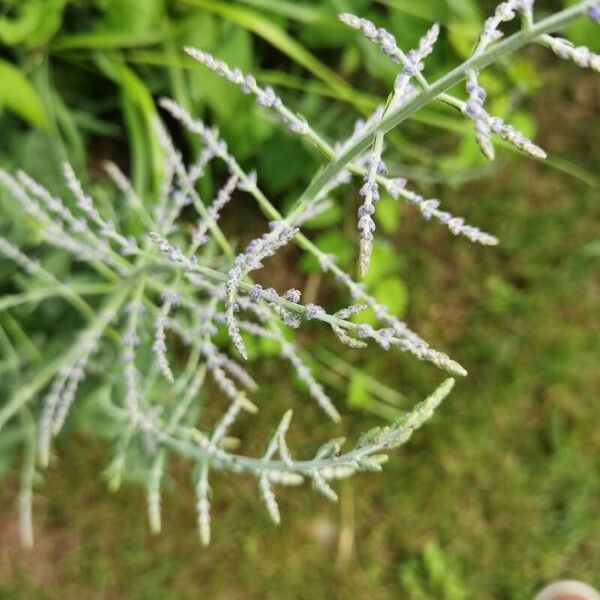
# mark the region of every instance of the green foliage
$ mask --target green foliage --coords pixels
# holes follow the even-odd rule
[[[16,13],[13,17],[0,16],[0,43],[10,46],[23,44],[26,49],[33,49],[45,44],[54,36],[61,26],[63,13],[68,0],[23,0],[17,4]]]
[[[139,192],[148,193],[156,187],[157,165],[155,142],[146,122],[153,109],[140,96],[168,95],[201,112],[209,109],[239,157],[249,160],[264,156],[266,142],[279,136],[277,129],[248,111],[249,99],[241,97],[231,86],[182,57],[178,49],[187,44],[196,45],[251,71],[268,56],[274,57],[263,77],[269,77],[279,65],[287,64],[286,75],[293,76],[301,91],[317,90],[310,107],[301,107],[311,122],[325,130],[326,93],[342,98],[360,112],[369,111],[377,100],[356,94],[345,78],[349,74],[361,76],[360,65],[365,64],[372,82],[390,82],[394,70],[375,48],[364,41],[357,50],[355,37],[336,21],[336,10],[345,9],[322,3],[301,5],[288,2],[257,1],[179,0],[175,1],[103,0],[81,3],[58,0],[24,0],[0,17],[0,42],[8,47],[7,61],[22,72],[14,92],[8,98],[6,82],[18,77],[4,59],[0,102],[40,128],[51,124],[48,134],[49,144],[63,149],[74,164],[83,165],[87,159],[81,154],[94,136],[117,138],[126,130],[135,184]],[[482,10],[474,1],[429,0],[416,6],[411,2],[385,0],[386,11],[377,13],[377,21],[398,35],[407,47],[423,32],[427,22],[436,18],[448,26],[448,53],[435,53],[431,67],[433,73],[452,64],[452,53],[461,58],[472,45]],[[526,59],[501,66],[507,76],[498,79],[493,96],[503,114],[512,110],[506,77],[527,83],[530,92],[536,85],[535,73]],[[418,166],[440,170],[444,179],[481,161],[470,143],[450,161],[441,162],[432,168],[426,155],[416,155],[397,138],[394,143]],[[456,117],[425,111],[416,118],[435,124],[442,131],[470,133]],[[342,47],[343,78],[318,57],[325,45]],[[263,160],[261,174],[267,180],[280,178],[281,169],[277,163]],[[337,133],[344,135],[351,129],[354,114],[335,115]],[[344,7],[371,16],[371,3],[355,0]],[[297,177],[282,185],[283,196],[297,192],[299,182]],[[32,81],[32,70],[40,71],[42,63],[44,75],[33,77],[34,92],[24,80]],[[577,34],[589,37],[591,29],[586,25],[578,25]],[[149,90],[142,92],[135,80],[152,82]],[[0,123],[5,134],[16,126],[5,119]],[[288,28],[302,23],[298,36],[289,34]],[[101,97],[94,90],[103,78]],[[556,165],[577,172],[569,164]],[[297,164],[297,174],[308,167]],[[127,51],[123,56],[111,55],[118,51]],[[115,73],[114,62],[123,62]],[[381,217],[391,223],[392,215]]]
[[[464,600],[469,597],[468,589],[464,584],[451,563],[449,558],[435,542],[429,542],[425,547],[421,557],[408,562],[399,568],[399,581],[411,600],[425,600],[431,598],[439,598],[445,600]]]
[[[36,127],[44,128],[48,128],[48,118],[41,100],[35,89],[29,82],[22,72],[9,62],[0,59],[0,110],[5,107],[22,117],[32,125]]]
[[[99,490],[84,478],[106,466],[77,456],[75,472],[50,475],[56,483],[45,518],[50,527],[60,527],[71,501],[81,520],[72,530],[73,538],[92,528],[92,537],[76,552],[67,547],[57,566],[58,576],[84,588],[142,597],[163,593],[194,595],[199,579],[214,598],[233,589],[249,598],[278,594],[344,597],[344,586],[357,585],[356,597],[397,597],[399,590],[409,598],[519,597],[554,575],[596,576],[597,544],[588,536],[598,484],[589,456],[598,439],[590,428],[594,343],[585,332],[589,299],[572,304],[582,293],[580,277],[562,277],[556,286],[547,284],[565,259],[555,249],[566,243],[572,253],[582,252],[567,268],[584,275],[597,254],[591,234],[574,205],[542,211],[542,226],[532,218],[508,231],[512,216],[505,204],[527,212],[520,191],[494,195],[498,213],[480,211],[506,230],[511,253],[530,248],[531,231],[541,246],[530,267],[488,259],[499,272],[477,286],[469,269],[481,274],[456,248],[451,251],[476,292],[462,294],[436,278],[438,264],[423,268],[418,249],[404,242],[405,221],[399,204],[385,197],[378,206],[378,225],[387,233],[404,228],[397,245],[375,244],[372,269],[367,280],[376,298],[402,317],[410,306],[448,305],[444,316],[465,340],[467,360],[479,367],[488,389],[482,397],[476,383],[460,391],[466,396],[430,435],[431,454],[416,446],[415,459],[397,469],[400,492],[374,487],[358,510],[357,559],[351,572],[336,585],[322,565],[331,561],[332,549],[312,538],[311,513],[305,507],[274,554],[286,558],[285,548],[298,544],[290,559],[265,567],[255,549],[273,537],[234,509],[224,517],[233,535],[214,550],[214,564],[202,557],[191,566],[168,559],[174,547],[184,556],[197,551],[183,542],[187,528],[172,514],[174,537],[144,553],[137,550],[148,542],[138,515],[139,498],[125,497],[112,526],[113,510],[95,502]],[[275,0],[94,1],[23,0],[0,17],[0,103],[1,163],[21,165],[47,182],[53,176],[48,164],[69,158],[78,165],[94,164],[106,154],[128,156],[137,191],[153,195],[160,177],[160,154],[150,124],[158,95],[169,94],[218,123],[233,151],[247,162],[259,164],[260,175],[283,207],[294,199],[314,168],[315,157],[248,109],[251,103],[228,84],[181,58],[178,47],[192,43],[252,71],[261,66],[260,78],[281,77],[291,89],[310,96],[308,116],[316,125],[341,134],[349,132],[355,117],[378,103],[394,71],[368,44],[357,50],[347,32],[333,24],[336,15],[329,2],[298,3]],[[446,57],[434,57],[433,73],[469,53],[483,9],[475,0],[386,0],[382,2],[339,2],[376,18],[409,45],[436,17],[446,25]],[[425,112],[419,118],[435,125],[437,132],[431,138],[417,118],[408,124],[425,143],[417,149],[398,136],[391,141],[404,156],[393,170],[415,169],[425,188],[480,166],[480,153],[460,122],[444,111]],[[34,327],[58,346],[72,333],[74,321],[49,302],[39,317],[23,311],[0,320],[0,378],[19,376],[14,368],[24,357],[34,361],[41,339],[30,339],[18,322],[39,319]],[[484,82],[494,94],[494,110],[507,115],[527,134],[537,123],[507,90],[516,82],[526,97],[545,83],[527,57],[503,64]],[[322,249],[338,255],[341,267],[353,265],[355,240],[344,226],[354,215],[356,198],[348,191],[343,210],[337,205],[309,223],[310,236]],[[109,388],[92,389],[76,415],[83,428],[110,437]],[[348,378],[347,401],[355,409],[380,414],[371,383],[359,371]],[[0,438],[0,475],[9,471],[23,440],[10,435]],[[11,597],[42,596],[44,587],[18,577],[0,589]],[[593,46],[598,30],[584,22],[570,26],[570,36]],[[52,253],[43,257],[54,273],[69,274],[71,266],[65,257]],[[585,249],[555,233],[576,223],[583,231]],[[249,354],[268,362],[276,346],[264,340],[248,347]],[[598,177],[558,160],[554,165],[594,185]],[[219,569],[233,557],[239,558],[241,586]],[[556,180],[566,194],[584,198],[587,191],[571,179]],[[399,525],[369,524],[364,511],[382,511]],[[412,294],[421,277],[431,279],[434,299]],[[462,320],[466,310],[484,315],[483,323],[469,332]],[[352,110],[329,112],[327,95],[344,97]],[[355,92],[336,72],[377,93],[370,98]],[[343,45],[339,65],[328,64],[327,47]],[[299,262],[308,276],[319,269],[308,253]],[[141,459],[126,471],[142,482],[146,473]],[[24,238],[35,249],[39,234],[26,224]],[[114,487],[121,479],[113,462],[105,475]],[[434,162],[432,149],[454,147],[443,160]],[[88,490],[88,504],[73,499],[80,486]],[[132,548],[121,548],[124,529],[131,531]],[[398,367],[390,361],[381,369],[388,378]],[[570,322],[562,329],[549,322],[550,316]],[[533,287],[522,293],[523,282],[510,279],[515,273]],[[268,582],[276,573],[281,589],[273,591]],[[403,269],[404,264],[419,265],[418,276]],[[248,493],[232,486],[222,496]],[[415,375],[401,370],[402,386]],[[13,279],[18,290],[26,290],[26,280]],[[465,498],[464,517],[453,518]],[[539,359],[523,348],[540,347]],[[430,460],[431,475],[417,468]],[[540,179],[540,172],[531,167],[530,179]],[[0,501],[13,498],[7,486]],[[373,321],[367,311],[356,320]],[[492,342],[505,335],[507,346]],[[489,473],[501,473],[502,486]],[[429,511],[432,495],[440,499]],[[10,228],[13,216],[1,223]]]

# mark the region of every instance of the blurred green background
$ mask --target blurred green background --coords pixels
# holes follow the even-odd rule
[[[533,136],[551,157],[544,165],[503,148],[493,165],[481,160],[469,124],[439,106],[425,108],[388,139],[388,167],[422,193],[441,198],[448,209],[501,238],[499,248],[474,246],[389,199],[381,200],[374,263],[367,282],[373,293],[434,345],[463,363],[469,371],[437,415],[379,474],[363,475],[341,485],[339,505],[333,506],[307,489],[280,493],[284,525],[278,530],[266,518],[251,481],[218,474],[214,488],[214,540],[207,550],[198,545],[188,464],[172,465],[163,500],[164,532],[156,539],[147,531],[144,490],[133,483],[110,495],[101,474],[109,459],[105,444],[81,429],[58,444],[58,458],[44,475],[35,498],[36,547],[30,552],[19,550],[17,520],[18,469],[0,454],[0,598],[442,598],[529,598],[544,583],[561,577],[580,578],[600,587],[600,435],[597,420],[599,338],[597,332],[599,238],[598,219],[599,78],[534,47],[494,67],[482,76],[491,109]],[[394,33],[403,49],[410,49],[434,19],[443,25],[443,36],[425,71],[432,80],[467,55],[493,3],[470,0],[326,0],[303,2],[275,0],[0,0],[0,164],[6,168],[22,167],[56,191],[61,191],[60,164],[66,158],[90,175],[89,185],[108,202],[112,195],[97,166],[108,157],[122,165],[142,196],[152,196],[160,184],[159,154],[151,125],[158,96],[169,95],[217,126],[244,167],[256,169],[263,188],[281,209],[294,200],[318,167],[320,158],[254,107],[251,99],[182,55],[183,45],[195,45],[255,74],[260,82],[275,85],[287,101],[331,140],[348,136],[357,117],[368,113],[386,96],[396,69],[369,44],[337,23],[336,13],[349,10],[370,18]],[[314,349],[314,365],[346,416],[337,430],[308,406],[299,410],[290,440],[294,448],[307,448],[334,434],[354,435],[410,406],[441,381],[440,373],[401,354],[349,351],[312,329],[299,333],[300,344]],[[300,407],[303,394],[259,346],[253,368],[262,386],[257,399],[262,415],[239,436],[251,450],[288,405]],[[323,248],[339,255],[342,266],[353,270],[356,258],[356,190],[347,187],[337,202],[307,233]],[[310,260],[294,249],[283,252],[266,281],[335,301],[335,294]],[[265,225],[255,207],[227,216],[227,227],[245,240]],[[31,243],[5,197],[0,200],[0,233]],[[583,22],[572,25],[567,35],[594,48],[595,26]],[[195,151],[197,142],[172,128],[185,153]],[[9,333],[19,324],[4,312],[0,324]],[[539,2],[541,13],[562,7],[560,2]],[[27,320],[41,332],[51,324]],[[203,192],[212,193],[210,177]]]

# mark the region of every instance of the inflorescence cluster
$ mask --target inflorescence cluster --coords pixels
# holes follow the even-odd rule
[[[375,227],[373,216],[382,191],[417,208],[425,219],[441,222],[454,234],[488,246],[499,240],[440,208],[440,201],[410,190],[405,179],[386,175],[384,134],[432,100],[447,103],[473,122],[478,144],[486,158],[494,159],[493,134],[535,158],[545,158],[545,152],[498,116],[492,116],[485,108],[486,93],[479,83],[480,70],[530,41],[547,45],[557,56],[599,71],[599,56],[549,33],[583,13],[598,22],[600,15],[599,3],[584,2],[535,23],[532,0],[510,0],[499,5],[484,26],[470,59],[433,84],[424,77],[425,59],[433,52],[441,30],[436,24],[428,30],[414,50],[402,52],[392,34],[357,16],[342,13],[340,20],[372,42],[400,68],[387,102],[358,123],[348,138],[331,145],[300,116],[286,107],[273,88],[260,86],[254,78],[200,50],[186,47],[187,54],[257,99],[257,104],[273,111],[290,131],[305,138],[329,159],[287,215],[282,215],[260,189],[257,174],[243,170],[220,135],[170,99],[160,100],[161,108],[202,142],[197,158],[187,165],[161,121],[154,126],[164,154],[163,181],[159,196],[152,204],[138,197],[126,176],[111,162],[104,169],[127,201],[124,214],[103,211],[85,189],[69,163],[63,168],[70,199],[60,199],[25,173],[0,171],[0,184],[24,214],[36,222],[43,241],[72,255],[100,279],[95,285],[61,280],[2,236],[0,251],[36,284],[32,292],[0,300],[0,309],[60,296],[87,322],[73,342],[0,407],[0,434],[23,422],[25,456],[20,507],[23,540],[32,542],[31,501],[36,462],[43,467],[51,461],[53,439],[62,431],[86,375],[108,361],[116,346],[120,359],[104,372],[112,391],[105,408],[119,426],[113,458],[106,472],[111,487],[117,487],[127,469],[128,455],[141,449],[147,468],[148,514],[152,531],[160,531],[161,491],[170,453],[193,459],[199,535],[203,543],[210,541],[210,472],[216,468],[255,476],[259,493],[271,518],[278,523],[281,518],[273,486],[298,484],[307,479],[326,499],[337,500],[331,483],[360,471],[379,471],[389,450],[402,444],[424,423],[451,389],[454,379],[448,379],[428,398],[391,425],[366,432],[351,449],[343,450],[343,439],[329,440],[309,459],[294,459],[286,441],[292,411],[286,412],[259,458],[237,454],[230,433],[239,415],[259,410],[252,398],[258,385],[237,357],[248,358],[248,339],[262,338],[274,344],[315,403],[336,422],[341,416],[312,371],[306,354],[286,332],[310,321],[330,328],[341,343],[356,349],[373,343],[386,350],[396,348],[458,376],[467,375],[464,367],[428,344],[337,265],[335,257],[322,251],[303,234],[302,225],[327,207],[338,187],[360,177],[358,218],[360,274],[368,273]],[[314,303],[303,304],[301,291],[264,288],[250,278],[269,257],[291,242],[314,256],[324,273],[332,275],[351,296],[352,304],[333,313]],[[268,230],[241,250],[236,250],[220,227],[220,217],[237,194],[251,197],[269,220]],[[228,402],[223,416],[211,427],[198,428],[208,377]],[[216,161],[228,171],[222,188],[209,203],[201,197],[196,184]],[[523,29],[503,44],[502,24],[520,17]],[[374,312],[378,326],[359,323],[353,317],[367,308]],[[466,81],[466,101],[447,92],[460,80]],[[226,330],[236,351],[231,357],[217,337]],[[131,233],[130,222],[140,223],[146,232]],[[185,220],[192,208],[197,214],[192,225]]]

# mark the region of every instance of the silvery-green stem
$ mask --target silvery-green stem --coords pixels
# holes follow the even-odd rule
[[[415,429],[419,427],[432,415],[434,410],[450,392],[454,384],[454,379],[447,379],[427,398],[412,411],[402,418],[397,425],[381,430],[379,438],[375,437],[375,441],[353,449],[347,452],[333,455],[327,458],[293,461],[291,467],[288,461],[249,457],[241,455],[231,454],[219,448],[215,448],[207,441],[194,444],[167,434],[162,437],[162,443],[167,447],[175,449],[183,455],[195,460],[203,461],[209,459],[213,467],[256,475],[269,471],[290,471],[311,477],[315,470],[325,474],[330,478],[336,478],[336,469],[360,470],[361,460],[388,450],[391,446],[387,444],[405,443]]]
[[[292,214],[296,214],[306,209],[306,205],[312,202],[331,179],[367,151],[378,133],[385,133],[396,127],[419,110],[437,98],[465,78],[466,74],[469,70],[480,70],[536,40],[543,34],[562,28],[583,14],[593,4],[592,0],[586,0],[539,21],[527,30],[521,30],[492,46],[480,55],[472,57],[422,90],[399,108],[385,117],[371,130],[366,132],[357,139],[354,144],[321,170],[315,177],[295,205]]]

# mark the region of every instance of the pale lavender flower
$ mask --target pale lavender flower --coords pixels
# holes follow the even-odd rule
[[[414,192],[405,191],[403,195],[408,203],[416,206],[426,220],[433,218],[446,225],[454,235],[461,235],[467,237],[470,241],[486,245],[495,245],[499,243],[496,237],[485,232],[476,227],[466,224],[462,218],[455,217],[448,212],[439,210],[440,201],[436,199],[426,199],[422,196]]]
[[[290,226],[285,223],[277,223],[271,222],[271,230],[262,236],[251,241],[248,245],[244,253],[237,256],[228,274],[226,289],[227,293],[226,320],[230,337],[243,358],[248,358],[244,343],[236,324],[235,312],[239,309],[236,302],[239,286],[246,275],[251,272],[262,267],[262,259],[271,256],[280,248],[286,245],[297,233],[298,229]]]
[[[83,243],[73,237],[64,228],[61,220],[54,220],[40,207],[38,203],[33,201],[16,179],[0,168],[0,182],[22,206],[26,213],[34,217],[42,226],[41,231],[45,240],[56,247],[68,251],[78,260],[93,262],[112,262],[106,253]]]
[[[53,433],[56,435],[61,429],[66,419],[71,406],[75,398],[78,387],[85,377],[85,370],[92,354],[98,349],[99,335],[95,333],[84,337],[79,346],[80,353],[72,365],[68,373],[65,385],[62,389],[62,393],[58,397],[53,417]]]
[[[467,83],[466,88],[469,95],[469,99],[466,105],[465,113],[473,120],[475,126],[476,140],[483,154],[490,160],[494,159],[495,154],[491,138],[490,126],[487,113],[483,107],[486,96],[485,90],[478,84],[477,75],[473,69],[467,72]]]
[[[530,140],[512,126],[505,123],[501,117],[492,117],[487,115],[489,125],[492,132],[498,135],[503,139],[513,145],[517,148],[535,158],[544,159],[548,156],[545,151]]]
[[[259,477],[259,488],[261,496],[270,517],[276,525],[280,524],[281,520],[279,508],[274,494],[271,487],[267,473]]]
[[[51,440],[53,435],[52,428],[52,423],[56,409],[64,390],[67,379],[70,373],[69,369],[64,367],[59,369],[52,383],[48,392],[42,402],[43,406],[42,413],[39,420],[38,431],[38,450],[39,460],[42,466],[46,467],[49,462]]]
[[[312,303],[310,303],[305,306],[306,311],[305,315],[307,320],[314,320],[319,318],[326,314],[325,310],[322,307]]]
[[[396,61],[404,65],[402,70],[396,79],[393,93],[386,107],[383,111],[382,116],[398,108],[412,91],[410,84],[411,78],[421,72],[424,67],[424,59],[431,53],[439,35],[439,26],[435,23],[420,40],[417,49],[411,51],[406,55],[397,47],[394,37],[383,29],[378,29],[368,20],[359,18],[349,14],[343,14],[339,16],[343,22],[356,29],[360,29],[367,38],[380,45],[385,52]],[[372,217],[375,211],[375,203],[379,200],[378,177],[385,173],[385,166],[381,158],[383,150],[383,134],[377,134],[374,140],[372,149],[365,162],[364,184],[359,192],[363,199],[363,203],[358,212],[358,228],[361,234],[360,239],[360,252],[359,265],[361,276],[365,276],[369,268],[375,222]]]
[[[238,321],[239,327],[253,335],[277,341],[280,346],[282,356],[288,360],[296,372],[300,381],[305,384],[311,396],[329,417],[336,421],[341,419],[332,402],[325,392],[323,388],[316,380],[300,355],[299,351],[295,345],[285,339],[278,327],[271,322],[268,308],[258,304],[246,296],[238,296],[238,301],[242,309],[252,312],[262,322],[271,325],[269,329],[248,321]],[[310,304],[306,308],[305,316],[312,314],[317,320],[327,315],[323,308]],[[224,316],[219,318],[224,320]]]
[[[421,72],[424,68],[424,60],[433,50],[435,44],[439,36],[440,29],[437,23],[432,26],[420,40],[417,49],[409,51],[402,59],[404,66],[403,70],[396,79],[395,84],[395,93],[392,102],[392,109],[397,107],[404,97],[412,91],[409,87],[410,79]]]
[[[124,364],[123,370],[125,385],[125,404],[133,421],[137,420],[139,412],[139,403],[140,399],[138,379],[139,381],[139,373],[135,365],[134,359],[135,355],[132,350],[125,350],[122,356]],[[124,339],[123,342],[125,346],[129,345],[128,340]]]
[[[100,236],[112,239],[128,254],[134,254],[139,250],[136,241],[132,238],[126,238],[117,232],[114,223],[101,217],[94,205],[92,198],[85,193],[72,167],[69,163],[64,163],[63,168],[65,178],[68,186],[76,201],[78,208],[83,212],[87,219],[95,224],[98,228]]]
[[[256,301],[261,297],[263,290],[262,286],[259,284],[254,284],[251,291],[251,296],[252,300]]]
[[[404,189],[407,183],[406,179],[400,178],[393,178],[391,179],[386,179],[384,184],[388,192],[393,199],[398,199],[399,196]]]
[[[204,460],[201,464],[200,474],[196,485],[198,522],[198,526],[201,543],[206,546],[210,541],[210,487],[208,481],[208,476],[209,466],[208,461]],[[214,428],[210,439],[201,441],[201,443],[209,452],[213,456],[219,456],[222,452],[218,447],[220,440],[224,437],[231,426],[244,406],[244,399],[243,395],[239,395],[230,405],[226,412]],[[249,408],[246,404],[245,408]]]
[[[213,366],[221,368],[226,371],[240,383],[249,390],[254,391],[259,388],[254,380],[243,367],[223,353],[219,351],[211,341],[207,340],[201,344],[200,349],[203,356],[207,359],[207,363],[209,367]],[[207,333],[210,335],[216,333],[216,328],[208,330],[199,331],[200,335]]]
[[[487,158],[493,158],[494,154],[489,135],[495,133],[522,151],[538,159],[545,159],[547,155],[545,151],[535,144],[512,126],[505,123],[501,117],[491,116],[483,107],[483,100],[485,93],[477,83],[476,78],[467,85],[473,98],[464,104],[463,113],[475,122],[478,144]]]
[[[230,200],[232,195],[237,187],[239,180],[238,176],[234,174],[228,180],[225,184],[219,191],[212,203],[207,210],[206,218],[199,220],[193,234],[194,246],[194,250],[205,243],[209,239],[207,233],[210,227],[219,220],[221,211]]]
[[[163,474],[165,457],[164,451],[159,451],[152,465],[148,479],[147,488],[147,496],[148,518],[150,529],[153,534],[158,534],[161,530],[161,483]]]
[[[166,344],[166,337],[165,330],[168,323],[168,318],[172,308],[177,304],[177,296],[167,293],[163,293],[163,303],[160,309],[157,317],[154,323],[154,339],[152,348],[155,354],[160,371],[170,383],[174,383],[174,377],[166,353],[167,349]]]
[[[116,187],[127,199],[131,204],[132,208],[141,214],[145,224],[150,225],[151,220],[142,201],[133,188],[131,181],[129,179],[114,162],[106,160],[108,161],[103,161],[102,166]]]
[[[556,55],[563,59],[571,61],[583,68],[589,68],[600,73],[600,55],[592,52],[586,46],[580,46],[576,47],[573,43],[566,39],[560,37],[556,37],[548,35],[543,35],[541,39]]]
[[[217,385],[222,392],[226,396],[232,401],[236,400],[241,393],[237,388],[234,382],[228,378],[223,369],[220,368],[216,360],[209,358],[207,362],[207,365]]]
[[[4,237],[0,236],[0,253],[14,262],[24,271],[29,274],[32,275],[39,271],[40,267],[38,263],[32,260],[24,254],[17,248],[8,242]]]
[[[477,142],[482,152],[488,159],[492,160],[495,154],[491,138],[491,132],[497,133],[520,149],[537,158],[546,158],[546,153],[513,128],[505,125],[500,118],[490,116],[484,108],[486,93],[479,83],[477,71],[472,69],[467,72],[466,90],[469,96],[468,102],[464,106],[463,113],[474,121]],[[502,32],[498,29],[502,23],[513,20],[519,11],[531,18],[533,1],[528,0],[509,0],[498,5],[494,14],[486,20],[472,56],[477,56],[485,51],[488,46],[502,37]],[[498,127],[501,122],[503,127]]]
[[[375,24],[367,19],[348,13],[341,13],[338,18],[341,22],[350,27],[361,32],[367,39],[380,47],[383,52],[391,58],[395,62],[402,63],[402,52],[398,47],[394,36],[383,28],[377,28]]]
[[[109,176],[119,191],[128,196],[131,195],[135,195],[131,182],[118,166],[118,165],[111,161],[107,160],[102,162],[102,165],[105,171]]]
[[[152,122],[154,132],[164,153],[164,163],[163,174],[159,196],[159,200],[154,212],[158,225],[164,230],[166,223],[168,205],[175,179],[177,176],[181,181],[185,180],[186,174],[181,155],[179,151],[175,149],[172,139],[164,125],[158,118],[154,118]]]
[[[140,343],[140,339],[137,332],[140,317],[144,314],[144,308],[142,304],[138,302],[132,302],[125,306],[124,311],[128,318],[126,328],[121,340],[123,349],[122,354],[123,366],[123,373],[125,385],[125,393],[124,404],[129,414],[131,420],[134,424],[138,424],[140,420],[140,402],[139,373],[135,363],[136,352],[136,348]]]
[[[302,135],[309,133],[309,127],[305,120],[285,107],[281,99],[274,91],[271,87],[261,88],[252,75],[244,75],[239,68],[230,68],[225,62],[217,60],[210,54],[191,47],[185,47],[186,53],[222,77],[235,84],[241,86],[242,91],[247,94],[252,94],[256,96],[256,100],[259,105],[273,109],[292,132]]]
[[[293,367],[299,379],[306,387],[311,396],[328,416],[335,421],[339,421],[340,417],[339,413],[325,392],[323,386],[316,381],[310,370],[304,363],[300,357],[294,344],[288,342],[282,337],[279,338],[281,349],[281,355],[288,360]]]
[[[421,39],[417,49],[409,51],[406,55],[398,46],[394,36],[383,28],[378,28],[370,21],[348,13],[344,13],[338,16],[342,22],[355,29],[360,30],[367,39],[379,46],[384,53],[397,63],[403,64],[403,69],[396,79],[395,86],[395,93],[390,105],[385,109],[385,113],[396,108],[412,90],[409,85],[410,78],[421,73],[424,67],[424,59],[431,53],[439,35],[439,24],[434,24]]]
[[[17,178],[29,194],[35,197],[45,205],[48,211],[70,226],[72,232],[80,233],[87,230],[87,225],[84,220],[83,223],[77,221],[72,213],[64,204],[60,198],[52,196],[48,190],[23,171],[19,170],[17,173]]]
[[[231,173],[237,173],[240,178],[239,188],[247,191],[253,189],[256,185],[256,173],[245,175],[235,159],[228,151],[228,147],[226,142],[219,138],[218,129],[206,126],[200,119],[195,119],[181,106],[172,100],[167,98],[162,98],[159,103],[172,117],[181,122],[187,130],[200,136],[203,142],[210,151],[226,163]]]
[[[235,313],[239,311],[239,305],[235,302],[228,302],[226,306],[225,321],[231,341],[238,350],[241,356],[246,360],[248,357],[244,342],[240,332]]]
[[[197,159],[190,167],[187,172],[186,185],[192,188],[196,183],[205,174],[206,168],[210,162],[215,156],[214,148],[207,147],[200,152]]]
[[[354,316],[359,314],[368,308],[366,304],[354,304],[339,310],[335,314],[336,318],[347,320]]]
[[[379,189],[376,179],[377,175],[385,172],[385,165],[379,158],[381,154],[381,148],[383,141],[382,137],[376,138],[376,146],[372,154],[367,161],[367,171],[364,177],[365,182],[359,191],[364,200],[358,211],[358,228],[361,233],[360,242],[360,258],[359,262],[361,275],[364,277],[368,271],[372,249],[373,234],[375,230],[375,223],[372,217],[375,211],[375,204],[379,199]]]
[[[273,492],[271,486],[271,482],[267,471],[258,477],[261,497],[271,518],[276,524],[280,524],[280,512]],[[270,440],[262,459],[264,461],[268,461],[282,445],[282,440],[289,426],[292,414],[290,409],[284,416],[274,434]]]
[[[159,234],[155,232],[150,232],[147,237],[156,245],[160,252],[164,254],[171,263],[181,266],[186,271],[192,272],[198,268],[196,257],[187,257],[181,250],[181,249],[171,244]]]
[[[296,329],[301,325],[302,319],[302,315],[289,311],[282,307],[273,303],[272,307],[282,319],[287,326]],[[286,301],[298,304],[301,298],[301,292],[295,289],[291,289],[284,292],[283,299]],[[274,289],[273,292],[277,295]]]
[[[202,151],[194,164],[187,171],[183,162],[181,154],[174,146],[171,137],[161,121],[157,117],[154,121],[154,128],[165,155],[165,165],[159,200],[154,209],[154,217],[160,233],[166,235],[174,230],[174,223],[184,207],[190,205],[193,201],[194,192],[193,188],[198,178],[202,176],[208,163],[215,155],[214,148],[207,148]]]
[[[496,9],[493,15],[487,18],[486,20],[478,42],[478,51],[482,51],[493,42],[499,40],[503,35],[499,28],[502,23],[510,21],[514,19],[518,10],[526,11],[530,11],[532,3],[522,0],[509,0],[499,4]]]
[[[247,399],[243,393],[240,393],[236,399],[231,404],[225,413],[214,428],[209,442],[212,449],[216,452],[219,441],[223,438],[234,423],[237,417],[242,410],[246,410],[247,412],[256,413],[257,411],[256,407]]]
[[[106,227],[94,205],[92,198],[83,191],[81,184],[76,175],[72,167],[69,163],[63,163],[63,170],[67,185],[75,198],[78,207],[86,216],[90,221],[100,223],[101,226]]]
[[[314,470],[311,475],[313,482],[314,489],[328,499],[333,502],[338,502],[338,496],[318,470]]]
[[[463,376],[468,373],[462,366],[442,352],[430,348],[429,344],[409,328],[406,324],[390,314],[387,307],[379,303],[365,291],[363,286],[354,282],[350,276],[333,264],[329,268],[340,282],[348,288],[354,300],[362,302],[373,309],[377,318],[391,327],[398,338],[396,346],[403,351],[407,351],[419,359],[431,362],[437,366],[450,372]]]
[[[198,528],[200,538],[202,545],[207,546],[210,542],[210,499],[210,488],[207,477],[208,467],[203,467],[203,473],[199,478],[195,488],[197,499],[196,503]]]

